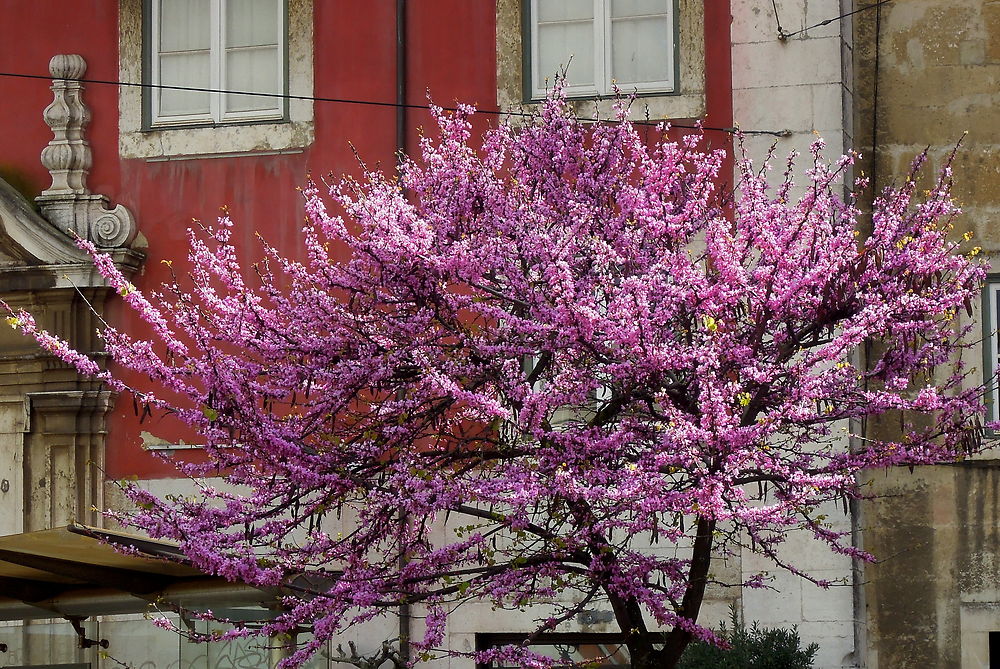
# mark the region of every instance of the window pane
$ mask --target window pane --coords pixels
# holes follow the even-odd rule
[[[208,88],[210,83],[210,59],[208,51],[188,52],[160,55],[160,84],[167,86],[180,86]],[[207,92],[160,89],[159,94],[160,115],[171,115],[205,114],[209,113],[209,96]]]
[[[160,0],[159,25],[160,37],[159,52],[198,50],[210,49],[210,0]]]
[[[629,666],[629,659],[627,647],[623,644],[617,643],[608,644],[592,643],[537,643],[530,646],[531,651],[550,658],[556,661],[556,667],[583,666],[593,667],[601,669],[623,669]],[[504,664],[498,664],[498,669],[517,669],[522,665]]]
[[[648,82],[665,81],[671,79],[670,64],[672,37],[669,33],[670,24],[667,16],[612,20],[611,36],[612,66],[611,76],[621,84],[638,84]]]
[[[246,46],[275,45],[279,44],[279,19],[278,9],[280,0],[230,0],[226,5],[226,38],[227,46]]]
[[[539,79],[536,83],[540,89],[547,77],[551,83],[553,76],[568,65],[567,84],[572,85],[594,85],[594,30],[592,21],[580,22],[544,24],[538,25],[538,40],[536,73]]]
[[[623,17],[638,16],[654,14],[667,14],[670,10],[671,0],[611,0],[611,17]]]
[[[226,83],[229,90],[247,91],[267,93],[279,93],[280,73],[280,50],[276,47],[259,47],[229,50],[226,56]],[[281,102],[275,98],[259,96],[230,95],[226,97],[226,112],[270,110],[279,108]]]
[[[537,0],[536,7],[537,14],[536,21],[543,22],[586,19],[592,19],[594,6],[592,0]]]

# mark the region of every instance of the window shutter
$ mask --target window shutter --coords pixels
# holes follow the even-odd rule
[[[550,87],[554,76],[568,66],[567,75],[568,90],[581,89],[593,89],[597,84],[595,76],[595,66],[599,61],[599,54],[594,53],[596,37],[594,3],[581,0],[534,0],[532,4],[533,51],[532,56],[535,93],[544,92],[547,80]]]
[[[610,0],[609,32],[608,39],[610,46],[609,63],[610,79],[616,80],[624,92],[628,92],[630,88],[637,87],[641,90],[650,88],[663,89],[672,89],[673,73],[673,34],[671,0]]]
[[[281,94],[282,85],[282,38],[281,0],[228,0],[225,9],[225,24],[224,87],[228,90],[246,91]],[[225,112],[254,112],[280,110],[280,99],[260,96],[227,95],[225,101]]]
[[[159,42],[155,56],[158,60],[159,84],[165,86],[177,86],[211,88],[211,0],[160,0],[158,11]],[[210,94],[206,92],[160,89],[158,97],[159,105],[158,116],[184,116],[210,113]]]

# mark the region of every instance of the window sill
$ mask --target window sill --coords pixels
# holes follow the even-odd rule
[[[662,93],[642,93],[636,95],[630,109],[630,119],[637,121],[649,119],[655,121],[673,119],[697,119],[703,117],[705,112],[704,94]],[[587,119],[599,117],[603,119],[613,118],[615,114],[614,108],[615,98],[607,96],[574,96],[567,99],[576,116]],[[534,99],[515,105],[505,105],[504,110],[513,110],[515,106],[528,112],[536,110],[542,100]],[[622,90],[623,96],[628,97],[631,93]]]
[[[172,157],[217,157],[230,154],[272,154],[307,147],[314,142],[314,126],[312,121],[277,121],[279,122],[196,127],[158,128],[148,130],[124,131],[120,133],[119,150],[122,158],[161,159]]]

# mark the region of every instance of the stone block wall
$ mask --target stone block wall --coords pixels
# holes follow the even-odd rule
[[[852,147],[851,115],[844,112],[853,104],[851,17],[816,25],[844,14],[848,3],[837,0],[736,0],[732,4],[733,111],[735,124],[748,133],[743,144],[756,165],[773,146],[776,160],[775,170],[779,175],[787,155],[794,150],[800,154],[796,173],[803,174],[810,145],[820,136],[826,141],[825,155],[833,160]],[[748,623],[755,620],[765,627],[797,627],[804,643],[818,642],[817,669],[838,669],[859,666],[855,645],[861,642],[856,616],[856,584],[850,559],[834,554],[805,534],[791,536],[780,551],[789,561],[815,577],[836,584],[823,590],[807,580],[776,567],[773,562],[745,550],[740,560],[744,579],[763,571],[771,578],[769,590],[742,590],[742,613]],[[824,512],[837,529],[851,531],[852,515],[832,506]]]
[[[927,148],[930,160],[919,179],[929,184],[962,140],[954,161],[954,195],[965,211],[955,222],[955,237],[969,230],[987,255],[1000,252],[1000,231],[996,223],[1000,197],[1000,2],[985,0],[907,0],[860,12],[854,16],[855,142],[864,155],[862,169],[871,176],[875,190],[904,179],[915,156]],[[966,669],[989,666],[988,632],[1000,630],[1000,540],[997,511],[1000,464],[995,451],[955,465],[871,472],[867,489],[880,498],[864,504],[862,524],[865,546],[881,559],[865,568],[866,625],[869,638],[866,667],[873,669],[937,668]],[[975,382],[982,381],[983,353],[974,345],[965,362],[977,370]],[[973,340],[979,337],[982,313],[977,308],[971,319],[962,314],[965,323],[974,325]],[[884,437],[900,428],[885,421],[871,427]]]

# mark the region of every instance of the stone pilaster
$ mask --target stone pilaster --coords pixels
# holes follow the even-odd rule
[[[69,391],[30,392],[25,398],[27,416],[24,452],[25,531],[62,526],[74,521],[97,525],[100,519],[96,509],[103,509],[103,481],[105,418],[113,403],[114,395],[107,391]]]

